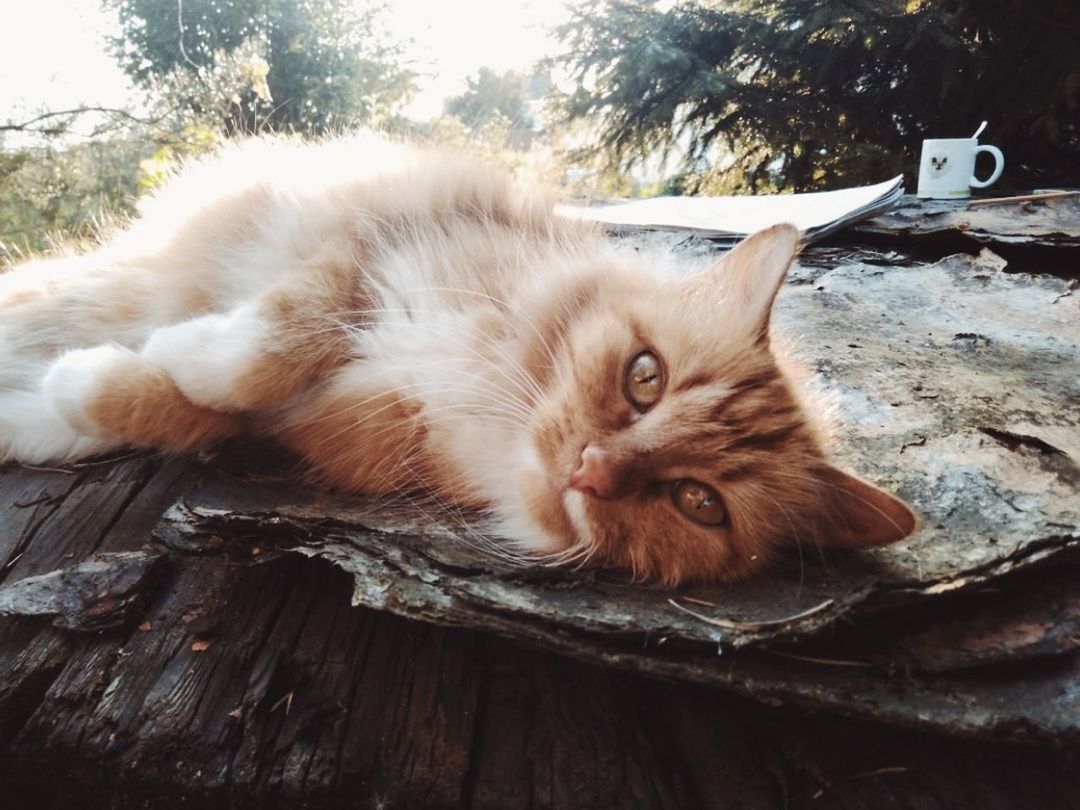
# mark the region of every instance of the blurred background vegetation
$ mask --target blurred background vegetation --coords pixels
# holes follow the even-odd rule
[[[675,157],[683,172],[672,180],[688,190],[724,191],[805,190],[875,182],[903,171],[913,187],[920,143],[924,137],[968,137],[983,118],[992,120],[985,140],[1001,147],[1007,157],[1003,186],[1080,185],[1080,3],[1072,0],[740,0],[667,4],[597,0],[581,6],[560,32],[566,50],[556,61],[570,71],[576,86],[562,104],[564,120],[597,119],[598,149],[623,168],[665,152]]]
[[[111,53],[141,95],[131,106],[44,110],[0,124],[0,265],[57,243],[90,238],[102,225],[131,212],[138,196],[156,187],[186,157],[212,148],[224,138],[263,132],[318,135],[364,126],[470,148],[565,189],[568,196],[603,197],[667,193],[750,193],[817,189],[877,182],[904,171],[911,187],[922,137],[965,137],[985,118],[992,122],[985,140],[1003,147],[1008,165],[1000,188],[1080,186],[1080,4],[1073,0],[744,0],[665,2],[579,0],[555,36],[551,54],[529,72],[477,71],[460,95],[445,100],[443,115],[417,122],[401,114],[419,80],[403,45],[388,32],[395,3],[370,0],[102,0],[117,22]],[[485,37],[484,20],[476,20],[476,37]]]

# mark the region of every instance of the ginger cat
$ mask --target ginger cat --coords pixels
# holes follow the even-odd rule
[[[661,583],[734,580],[754,572],[795,541],[823,546],[869,547],[891,543],[913,532],[916,517],[899,499],[832,466],[796,392],[770,344],[769,310],[797,250],[799,234],[792,226],[777,226],[747,239],[704,273],[673,274],[671,256],[641,256],[606,239],[594,225],[557,218],[546,193],[514,188],[507,176],[466,157],[402,145],[369,135],[304,145],[259,138],[190,165],[141,207],[140,216],[89,254],[33,261],[0,275],[0,458],[36,463],[71,460],[128,444],[182,453],[234,435],[269,435],[298,452],[332,485],[376,495],[422,490],[451,505],[478,507],[493,515],[507,549],[549,561],[586,561],[616,566]]]

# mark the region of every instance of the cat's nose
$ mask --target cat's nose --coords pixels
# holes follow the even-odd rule
[[[609,453],[598,447],[587,445],[582,452],[580,465],[570,478],[570,488],[601,498],[609,498],[615,496],[618,486],[618,477]]]

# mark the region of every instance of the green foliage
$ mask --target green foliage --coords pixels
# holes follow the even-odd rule
[[[109,218],[130,213],[136,190],[138,161],[145,152],[145,146],[124,138],[60,148],[45,146],[12,151],[0,150],[0,267],[23,256],[52,248],[58,244],[91,239]]]
[[[413,90],[413,74],[403,66],[400,49],[379,29],[383,6],[356,0],[105,0],[118,11],[122,34],[113,44],[121,67],[140,85],[158,97],[205,120],[217,120],[229,134],[257,132],[266,129],[318,133],[348,125],[378,121]]]
[[[470,128],[478,128],[494,119],[503,118],[508,120],[510,126],[520,127],[526,124],[528,119],[525,88],[526,80],[522,74],[512,71],[499,74],[487,67],[481,67],[475,77],[467,78],[467,87],[464,93],[446,100],[444,108],[446,114],[457,118]]]
[[[357,124],[377,124],[391,120],[392,109],[412,92],[413,75],[403,66],[400,49],[380,29],[384,6],[364,0],[102,0],[118,14],[122,33],[112,44],[121,66],[148,95],[150,115],[138,116],[124,110],[96,108],[44,112],[20,123],[0,124],[0,135],[11,132],[16,141],[0,142],[0,265],[64,242],[90,240],[103,221],[130,213],[137,195],[157,187],[183,159],[211,149],[225,137],[267,130],[316,133]],[[79,143],[71,134],[77,121],[84,132],[92,124],[89,142]]]
[[[770,0],[684,1],[664,10],[654,2],[595,0],[581,6],[560,33],[565,50],[556,61],[571,71],[577,87],[560,101],[565,118],[594,121],[598,133],[594,148],[624,167],[658,152],[678,153],[688,177],[680,180],[682,189],[728,190],[782,188],[800,189],[878,181],[903,169],[911,180],[923,137],[967,137],[983,118],[991,120],[986,140],[1002,146],[1007,158],[1005,182],[1018,186],[1080,184],[1080,5],[1070,0],[1047,0],[1038,4],[1017,0]]]
[[[222,142],[222,133],[204,124],[190,123],[182,127],[176,138],[160,139],[158,145],[152,152],[141,159],[138,164],[137,188],[139,193],[149,192],[164,183],[180,166],[183,160],[211,151]]]

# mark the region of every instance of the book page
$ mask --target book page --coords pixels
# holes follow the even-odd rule
[[[813,193],[749,196],[699,197],[660,197],[596,207],[556,206],[557,213],[565,216],[592,220],[615,226],[667,229],[687,229],[715,235],[744,235],[778,223],[789,222],[808,232],[828,229],[839,222],[851,220],[887,201],[889,207],[901,194],[902,175],[877,185]]]

